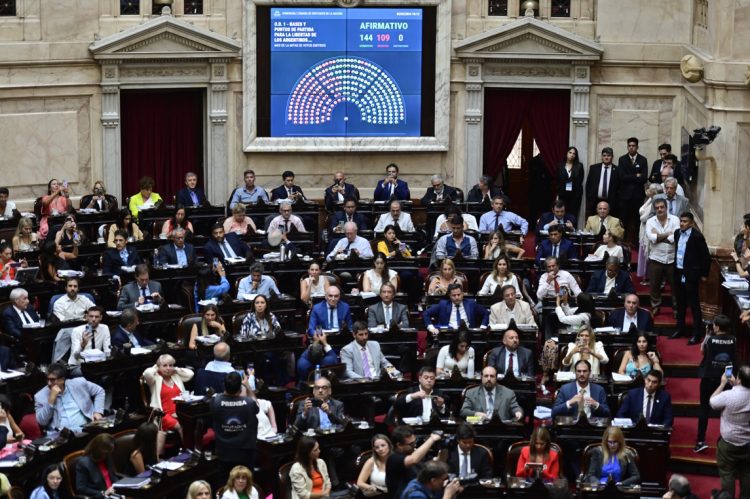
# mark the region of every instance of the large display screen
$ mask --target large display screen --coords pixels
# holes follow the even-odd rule
[[[270,135],[276,137],[322,136],[419,136],[421,129],[423,10],[404,8],[357,8],[353,9],[296,7],[294,8],[270,8]]]

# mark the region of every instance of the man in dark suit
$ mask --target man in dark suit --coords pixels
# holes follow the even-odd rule
[[[639,299],[636,294],[632,293],[626,295],[624,302],[624,307],[613,310],[610,314],[607,322],[608,326],[621,329],[623,331],[629,331],[633,323],[638,331],[650,332],[653,331],[653,321],[650,313],[646,310],[639,308]]]
[[[559,225],[563,227],[566,232],[574,232],[576,229],[576,217],[573,215],[566,212],[566,207],[564,202],[558,199],[554,204],[551,211],[543,213],[540,217],[537,224],[536,230],[538,235],[542,231],[548,231],[553,226]]]
[[[464,294],[461,285],[455,283],[448,286],[447,292],[449,299],[443,299],[437,304],[431,306],[426,309],[423,314],[423,318],[426,329],[434,334],[438,332],[438,327],[447,327],[453,329],[457,329],[461,326],[461,322],[465,322],[469,328],[475,328],[479,327],[486,328],[489,320],[489,314],[486,308],[480,305],[473,300],[464,300]]]
[[[601,154],[602,162],[590,166],[586,181],[586,198],[587,214],[590,215],[596,213],[596,206],[598,202],[603,200],[608,202],[610,206],[617,207],[619,182],[618,173],[612,162],[613,158],[613,150],[609,147],[604,147]]]
[[[436,373],[435,368],[428,366],[424,366],[419,370],[418,381],[419,385],[417,390],[408,394],[402,394],[396,400],[394,406],[400,417],[422,417],[423,421],[429,421],[433,414],[443,415],[447,413],[447,409],[446,398],[435,387]]]
[[[608,257],[606,264],[606,268],[595,272],[590,279],[586,292],[597,294],[609,294],[613,288],[616,294],[628,293],[636,293],[629,274],[621,269],[620,260],[616,257]]]
[[[659,159],[655,160],[652,166],[649,177],[649,182],[654,183],[661,183],[661,172],[663,167],[667,166],[667,157],[671,156],[674,158],[671,165],[674,170],[674,177],[681,183],[683,182],[684,178],[682,170],[682,165],[678,158],[672,154],[672,149],[671,144],[665,143],[658,146]]]
[[[579,360],[575,365],[576,380],[563,385],[559,390],[552,411],[552,417],[563,416],[574,416],[584,411],[589,417],[607,417],[611,414],[606,399],[606,393],[602,387],[589,381],[591,373],[591,367],[589,362],[585,360]]]
[[[289,199],[293,202],[305,199],[302,189],[297,185],[294,184],[295,175],[294,172],[287,170],[282,173],[283,184],[275,188],[271,192],[271,201],[276,201],[280,199]]]
[[[368,328],[374,328],[381,325],[388,329],[392,323],[396,324],[398,328],[409,328],[408,308],[405,305],[395,302],[394,299],[396,293],[395,286],[389,282],[381,284],[380,295],[381,301],[368,307]]]
[[[163,266],[168,265],[180,265],[184,267],[194,265],[196,257],[194,246],[185,242],[185,230],[181,228],[177,228],[172,233],[173,243],[165,245],[159,248],[158,258],[159,264]]]
[[[703,326],[699,294],[700,282],[708,276],[711,260],[710,254],[704,237],[694,225],[694,216],[689,212],[685,212],[680,215],[680,229],[675,232],[674,290],[673,295],[676,301],[677,321],[677,329],[671,338],[677,338],[686,334],[685,318],[687,307],[691,307],[694,333],[688,343],[693,344],[698,343],[702,334]]]
[[[313,397],[309,397],[299,404],[295,419],[295,426],[302,431],[309,429],[329,428],[333,424],[343,424],[346,419],[343,402],[336,400],[332,398],[331,385],[331,381],[324,376],[314,382],[313,391]]]
[[[502,341],[503,345],[492,349],[489,354],[487,360],[487,366],[491,366],[495,368],[498,374],[505,375],[508,371],[512,370],[516,379],[522,375],[530,377],[534,377],[535,369],[535,360],[532,352],[527,348],[520,346],[519,335],[517,331],[513,329],[508,329],[504,332]]]
[[[351,221],[357,224],[358,230],[367,230],[370,226],[368,219],[365,215],[357,211],[357,200],[353,197],[349,197],[345,199],[343,206],[343,211],[336,211],[329,215],[328,234],[328,245],[326,253],[330,253],[340,239],[344,237],[344,225]]]
[[[661,388],[663,373],[657,370],[651,370],[644,379],[644,387],[634,388],[628,391],[617,413],[617,418],[629,418],[635,423],[643,416],[647,423],[672,427],[673,421],[672,403],[670,394]]]
[[[117,306],[117,310],[123,310],[127,308],[150,303],[161,306],[165,304],[165,299],[162,293],[162,287],[160,283],[149,279],[149,270],[147,265],[143,264],[138,264],[135,269],[135,280],[122,287]]]
[[[502,196],[506,205],[510,205],[510,198],[506,196],[501,187],[492,185],[494,179],[488,175],[484,175],[479,178],[479,182],[471,188],[467,196],[467,202],[472,203],[485,203],[489,205],[496,196]]]
[[[241,257],[248,261],[253,259],[252,251],[249,246],[242,241],[237,234],[231,232],[225,234],[224,227],[220,224],[214,224],[211,230],[211,239],[207,241],[204,247],[204,255],[207,262],[211,262],[215,258],[222,262],[226,266],[225,258]]]
[[[206,206],[209,204],[203,189],[197,186],[197,175],[192,172],[185,173],[185,187],[179,190],[176,196],[176,204],[188,207]]]
[[[0,345],[0,370],[5,371],[16,367],[17,364],[13,354],[10,348],[6,346]]]
[[[392,199],[401,200],[410,200],[410,193],[408,185],[405,181],[398,179],[399,167],[395,163],[391,163],[386,168],[386,175],[384,179],[378,182],[372,198],[376,201],[387,201]]]
[[[425,195],[421,199],[421,204],[426,205],[433,202],[445,202],[450,203],[459,201],[459,192],[453,187],[446,185],[441,175],[436,174],[431,177],[431,187],[427,188]]]
[[[548,257],[552,256],[564,261],[565,260],[577,259],[578,255],[575,247],[573,243],[567,239],[563,238],[563,229],[559,226],[553,226],[549,228],[548,239],[542,240],[537,249],[536,260],[538,265],[541,266],[543,261]]]
[[[503,421],[521,421],[524,416],[523,410],[518,403],[514,391],[497,384],[497,372],[494,367],[489,365],[482,370],[482,385],[467,390],[460,412],[461,417],[477,416],[489,419],[496,415]]]
[[[638,232],[634,224],[639,221],[639,209],[645,197],[644,185],[648,180],[648,162],[646,158],[638,153],[639,140],[635,137],[627,138],[627,153],[619,158],[617,168],[619,180],[618,194],[619,198],[619,216],[626,231],[631,237]]]
[[[29,325],[39,322],[39,316],[29,302],[28,292],[24,289],[19,287],[12,290],[9,295],[12,305],[5,308],[2,315],[2,324],[4,332],[16,338],[21,338],[21,331],[25,325]]]
[[[140,323],[139,313],[134,307],[124,308],[120,317],[120,323],[118,327],[111,330],[111,345],[118,348],[122,348],[125,343],[129,343],[134,347],[143,347],[155,344],[150,339],[138,333],[137,329]]]
[[[140,263],[140,258],[135,248],[127,245],[128,234],[123,230],[117,230],[114,234],[114,240],[115,248],[108,248],[104,253],[102,260],[102,270],[104,274],[119,276],[123,274],[122,266],[132,266]]]
[[[354,185],[346,183],[346,177],[344,173],[339,171],[334,174],[334,183],[325,189],[324,196],[324,200],[326,208],[329,212],[333,212],[337,206],[345,202],[346,199],[353,198],[356,204],[360,197],[358,189]]]
[[[480,479],[487,479],[492,478],[493,472],[490,463],[488,452],[483,448],[474,445],[476,433],[470,425],[463,423],[457,426],[455,435],[456,445],[451,445],[448,451],[447,463],[451,472],[461,477],[471,476],[475,474]]]
[[[353,325],[349,306],[346,302],[340,301],[341,292],[338,286],[332,285],[327,290],[325,296],[325,300],[314,305],[311,311],[309,321],[308,334],[312,336],[318,327],[324,330],[340,330],[345,323],[351,332]]]

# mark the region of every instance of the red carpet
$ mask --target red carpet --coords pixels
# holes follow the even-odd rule
[[[696,442],[695,440],[697,431],[697,418],[685,417],[674,417],[673,430],[671,440],[671,447],[676,448],[683,448],[688,445],[692,457],[703,458],[711,455],[711,459],[715,461],[715,455],[716,443],[719,437],[719,418],[709,418],[709,422],[706,437],[706,442],[711,448],[703,453],[693,453],[692,450]]]
[[[697,378],[679,378],[673,377],[666,380],[666,388],[671,395],[674,404],[694,403],[695,404],[699,403],[699,390],[700,380]]]
[[[711,491],[714,489],[720,489],[719,477],[714,477],[701,475],[687,474],[683,474],[689,481],[691,486],[691,490],[699,499],[707,499],[711,497]]]
[[[696,366],[696,376],[697,374],[697,367],[700,363],[702,359],[702,355],[700,351],[700,345],[687,345],[687,338],[671,339],[669,337],[659,336],[657,339],[657,345],[663,364],[690,364]]]

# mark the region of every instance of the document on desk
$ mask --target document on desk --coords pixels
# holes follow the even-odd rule
[[[169,461],[162,461],[153,466],[163,470],[174,471],[182,467],[185,464],[181,462]]]
[[[630,376],[617,373],[618,372],[613,372],[612,374],[612,378],[614,382],[629,382],[633,380]]]
[[[131,350],[131,354],[134,355],[139,355],[151,353],[151,351],[152,350],[141,347],[132,347]]]
[[[150,482],[150,478],[134,477],[130,478],[124,478],[114,483],[113,486],[114,488],[129,489],[138,489],[143,487]]]
[[[23,372],[15,371],[0,371],[0,380],[12,379],[13,378],[19,377],[24,375],[24,373]]]
[[[749,285],[747,281],[743,279],[744,280],[727,280],[722,283],[722,286],[728,289],[735,290],[749,290]]]
[[[556,380],[559,381],[571,381],[575,379],[575,374],[574,372],[566,371],[558,371],[556,374]]]

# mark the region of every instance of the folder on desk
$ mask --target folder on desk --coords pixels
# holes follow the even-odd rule
[[[145,478],[133,477],[131,478],[124,478],[114,483],[113,486],[114,488],[133,489],[138,489],[143,487],[150,482],[150,478]]]

